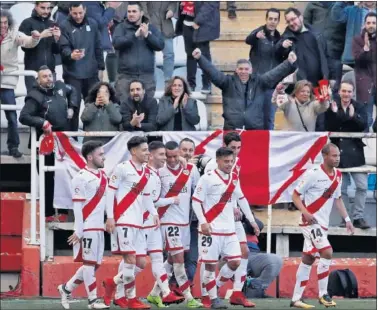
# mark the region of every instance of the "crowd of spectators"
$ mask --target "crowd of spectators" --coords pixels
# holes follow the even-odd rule
[[[211,94],[211,82],[222,90],[224,129],[273,130],[276,108],[282,110],[287,123],[287,130],[306,131],[362,132],[376,129],[372,110],[376,102],[376,2],[309,2],[303,14],[293,6],[282,12],[274,7],[266,11],[266,23],[252,30],[245,41],[250,47],[249,58],[237,60],[234,74],[226,75],[212,63],[210,42],[220,37],[220,3],[204,1],[158,2],[58,2],[55,14],[51,15],[53,2],[36,2],[31,16],[22,21],[18,29],[9,11],[1,10],[1,70],[4,75],[18,70],[17,51],[19,47],[23,48],[25,69],[36,71],[39,78],[26,77],[25,82],[28,93],[19,120],[23,124],[37,128],[38,134],[64,130],[78,131],[80,118],[85,131],[194,131],[200,122],[198,102],[191,96],[197,85],[196,76],[197,66],[202,70],[202,94]],[[340,139],[334,142],[341,148],[341,166],[346,167],[357,167],[365,164],[362,139]],[[366,174],[352,174],[357,189],[354,218],[357,226],[366,227],[361,209],[366,198]],[[8,147],[10,155],[20,158],[16,111],[5,111],[8,122]],[[173,76],[175,61],[173,38],[182,34],[186,56],[186,77]],[[6,75],[1,78],[1,104],[14,104],[18,77]],[[165,88],[164,96],[158,102],[154,97],[156,89],[155,72],[156,64],[155,53],[162,50]],[[329,97],[321,99],[313,92],[319,81],[324,79],[329,81]],[[341,83],[343,64],[354,69],[354,80]],[[227,2],[227,10],[229,19],[237,18],[235,2]],[[63,65],[63,82],[56,79],[56,65]],[[277,29],[282,19],[288,25],[282,34]],[[86,104],[81,110],[82,100]],[[106,142],[110,138],[100,138]]]

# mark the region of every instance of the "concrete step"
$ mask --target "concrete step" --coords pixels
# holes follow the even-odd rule
[[[237,8],[237,12],[238,12],[246,10],[266,10],[269,8],[276,8],[282,10],[284,10],[291,6],[296,6],[296,2],[277,2],[279,1],[269,2],[246,1],[241,2],[237,1],[236,4]],[[225,11],[227,8],[226,1],[221,1],[220,6],[221,11]]]
[[[239,59],[244,58],[248,59],[249,57],[250,46],[241,42],[236,44],[232,44],[230,47],[230,41],[212,41],[211,44],[211,52],[213,63],[217,64],[230,63],[235,63]]]

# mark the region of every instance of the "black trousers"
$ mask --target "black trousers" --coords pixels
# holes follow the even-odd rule
[[[78,131],[79,125],[79,117],[81,101],[81,98],[85,99],[87,97],[90,90],[99,80],[98,76],[86,79],[77,79],[71,76],[65,75],[63,76],[65,84],[69,84],[76,89],[76,90],[79,95],[76,104],[76,106],[79,108],[74,110],[74,114],[70,122],[69,131]],[[80,96],[81,93],[82,96]]]
[[[202,42],[193,42],[193,38],[194,28],[189,26],[183,25],[183,34],[185,49],[187,56],[187,79],[189,84],[192,89],[195,89],[196,85],[197,60],[193,58],[192,54],[195,48],[199,48],[201,51],[203,56],[207,58],[211,63],[210,45],[210,41]],[[210,80],[207,75],[202,74],[202,84],[204,88],[209,88],[211,84]]]

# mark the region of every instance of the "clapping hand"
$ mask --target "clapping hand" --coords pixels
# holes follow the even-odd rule
[[[41,38],[45,38],[53,36],[53,32],[52,28],[48,28],[44,30],[43,30],[41,34]]]
[[[288,60],[291,64],[296,63],[294,62],[298,59],[297,58],[296,54],[292,51],[291,51],[288,56]]]
[[[59,40],[61,35],[61,31],[59,27],[55,27],[52,29],[52,33],[54,37],[55,41],[58,41]]]
[[[337,103],[333,100],[332,102],[331,100],[331,110],[335,113],[337,113],[338,109]]]
[[[147,38],[149,30],[148,29],[148,24],[144,23],[141,24],[139,29],[141,29],[141,35],[142,35],[146,38]]]
[[[351,105],[350,103],[349,108],[349,117],[352,118],[353,118],[355,113],[355,109],[352,103]]]
[[[166,18],[167,20],[172,18],[174,15],[174,13],[170,10],[168,10],[166,14]]]
[[[82,57],[82,53],[79,49],[75,49],[71,54],[71,58],[74,60],[80,60]]]
[[[200,49],[198,48],[196,48],[193,52],[192,54],[193,58],[197,59],[197,60],[201,57],[201,53],[202,54]]]

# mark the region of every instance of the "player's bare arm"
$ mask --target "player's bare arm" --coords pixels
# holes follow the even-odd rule
[[[297,208],[303,215],[306,221],[310,224],[317,224],[317,222],[314,216],[308,212],[306,208],[303,204],[299,194],[295,191],[294,190],[292,197],[293,202],[294,204]]]
[[[346,228],[348,232],[352,235],[354,234],[354,231],[355,229],[349,217],[344,204],[342,198],[335,199],[336,207],[341,217],[345,220],[346,224]]]

